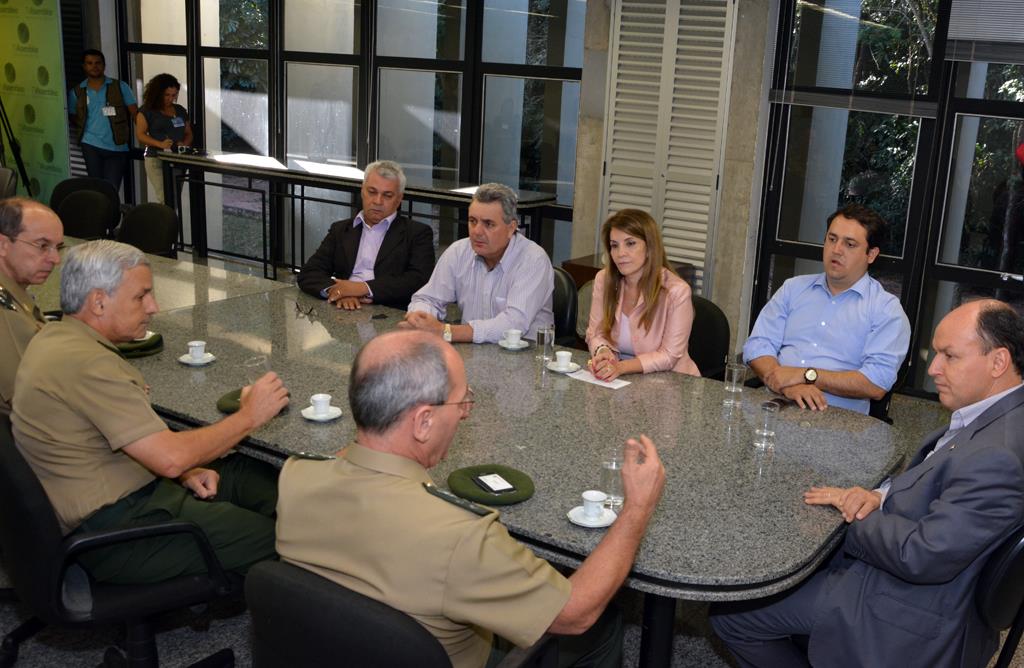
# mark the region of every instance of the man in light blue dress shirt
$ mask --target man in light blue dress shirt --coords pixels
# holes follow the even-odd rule
[[[492,183],[479,186],[470,205],[468,216],[469,237],[455,242],[442,254],[428,283],[413,295],[403,327],[435,332],[454,342],[494,343],[502,340],[505,330],[519,329],[526,338],[534,338],[537,328],[553,325],[552,299],[553,289],[553,270],[548,256],[541,247],[517,232],[516,206],[518,199],[514,191],[501,184]],[[462,311],[462,323],[453,325],[441,322],[449,303],[457,303]]]
[[[885,291],[881,284],[866,273],[879,254],[885,223],[878,214],[859,204],[849,204],[830,215],[823,250],[824,274],[797,276],[786,281],[760,313],[743,350],[744,359],[771,390],[793,400],[802,407],[820,411],[831,405],[868,414],[869,400],[882,399],[896,381],[897,373],[906,355],[910,337],[910,323],[897,297]]]

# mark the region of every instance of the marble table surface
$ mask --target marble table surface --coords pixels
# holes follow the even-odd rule
[[[526,502],[501,509],[503,521],[515,535],[551,560],[575,567],[597,544],[604,532],[570,525],[565,513],[580,502],[580,492],[598,485],[602,459],[609,447],[644,432],[656,442],[667,470],[667,485],[627,584],[645,592],[694,600],[750,599],[784,590],[806,576],[841,538],[844,524],[835,510],[804,505],[800,494],[811,485],[873,486],[897,468],[927,426],[906,418],[893,427],[869,417],[834,408],[818,413],[787,407],[779,415],[775,449],[766,452],[753,446],[753,427],[761,402],[771,397],[766,390],[744,390],[740,407],[722,408],[723,385],[716,381],[668,373],[628,377],[631,385],[615,391],[546,371],[536,359],[534,349],[511,353],[494,345],[458,344],[477,401],[470,417],[461,424],[448,456],[431,474],[443,486],[450,471],[467,465],[501,463],[522,470],[534,479],[537,494]],[[158,313],[149,328],[164,335],[165,349],[160,355],[134,360],[152,387],[153,404],[172,422],[195,426],[218,421],[217,397],[246,383],[242,360],[265,353],[292,393],[293,405],[251,436],[244,447],[250,453],[276,460],[300,452],[329,456],[352,440],[355,430],[346,401],[350,362],[363,343],[379,333],[394,328],[403,313],[374,305],[352,313],[338,310],[291,287]],[[344,414],[332,423],[311,423],[299,415],[311,393],[329,392]],[[192,368],[175,361],[192,339],[203,339],[217,360],[206,367]],[[574,351],[576,361],[583,362],[584,352]]]
[[[147,254],[154,277],[154,290],[161,312],[226,299],[233,297],[270,291],[288,287],[288,284],[221,268],[197,264],[185,259],[178,260]],[[61,265],[58,265],[44,284],[30,287],[29,292],[34,296],[39,307],[45,311],[60,310],[60,279]],[[65,240],[70,246],[82,242],[69,238]]]

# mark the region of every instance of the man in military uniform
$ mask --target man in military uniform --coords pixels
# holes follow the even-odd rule
[[[428,470],[445,457],[460,421],[468,416],[473,402],[461,356],[438,336],[421,331],[389,332],[370,341],[357,356],[350,375],[349,402],[357,429],[356,440],[331,461],[289,459],[282,470],[279,488],[277,549],[282,558],[409,614],[434,635],[446,650],[455,668],[481,668],[489,659],[494,634],[523,647],[535,643],[545,632],[580,636],[560,641],[560,664],[584,659],[588,665],[621,665],[621,631],[604,611],[626,576],[664,486],[664,470],[653,443],[646,437],[628,441],[623,476],[627,502],[606,536],[569,580],[510,536],[495,512],[434,489]]]
[[[60,262],[60,252],[63,246],[63,226],[58,217],[46,206],[27,198],[15,197],[0,200],[0,350],[4,351],[0,357],[0,414],[10,415],[16,371],[29,341],[42,327],[46,321],[26,289],[30,285],[38,285],[46,281],[54,267]]]
[[[63,532],[104,530],[173,519],[191,520],[204,530],[225,569],[244,574],[253,563],[274,557],[274,511],[276,503],[276,476],[273,468],[239,455],[219,459],[245,436],[274,417],[288,402],[287,391],[278,376],[269,372],[242,393],[240,410],[211,426],[172,433],[151,408],[143,375],[117,352],[116,344],[142,337],[157,306],[152,290],[152,275],[143,253],[125,244],[104,240],[79,245],[68,251],[60,288],[64,320],[49,324],[31,340],[18,371],[12,417],[15,442],[38,477],[53,506]],[[115,583],[156,582],[178,575],[206,571],[203,561],[190,536],[178,534],[89,551],[80,561],[96,580]]]

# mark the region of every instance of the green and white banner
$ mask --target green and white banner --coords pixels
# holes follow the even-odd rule
[[[33,199],[48,203],[53,186],[69,176],[68,131],[62,52],[61,26],[58,0],[0,0],[0,96],[15,139],[20,143],[22,156],[28,175]],[[6,166],[17,171],[8,136],[0,134]],[[27,194],[19,174],[18,194]]]

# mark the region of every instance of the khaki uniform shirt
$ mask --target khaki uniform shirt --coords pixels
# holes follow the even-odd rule
[[[569,599],[570,582],[507,533],[494,510],[483,517],[426,492],[421,483],[432,481],[427,471],[413,460],[352,445],[340,459],[329,461],[289,459],[280,473],[276,548],[282,558],[369,597],[386,603],[413,617],[443,644],[455,668],[484,667],[490,651],[493,632],[523,647],[538,641]]]
[[[126,496],[156,479],[150,471],[119,449],[139,439],[168,428],[151,407],[141,373],[124,359],[104,337],[76,318],[66,317],[62,321],[49,324],[33,338],[25,353],[17,374],[18,391],[14,401],[12,419],[16,444],[39,478],[55,510],[63,532],[68,534],[93,512]]]
[[[30,295],[18,283],[0,271],[0,285],[6,292],[11,303],[5,305],[5,299],[0,299],[0,357],[0,415],[10,415],[17,368],[29,341],[42,327],[45,323],[43,316]]]

